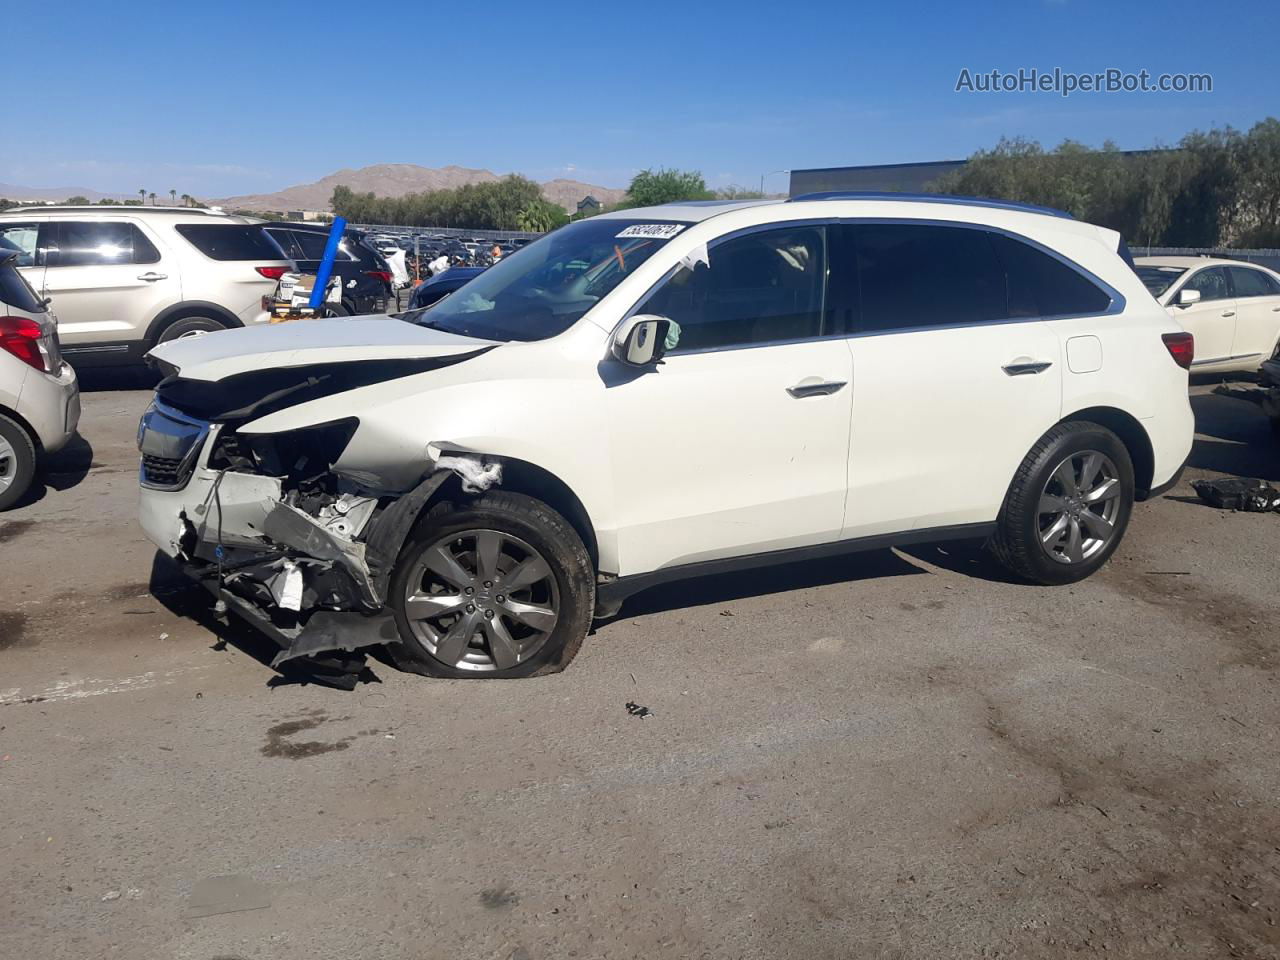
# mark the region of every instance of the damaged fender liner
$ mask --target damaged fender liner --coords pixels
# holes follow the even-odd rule
[[[309,515],[283,502],[276,502],[264,520],[262,532],[273,541],[316,559],[342,564],[357,585],[367,611],[315,610],[298,633],[292,634],[279,628],[267,613],[252,602],[220,586],[216,573],[210,568],[188,571],[219,599],[283,648],[270,664],[275,668],[288,661],[336,650],[351,652],[361,648],[397,642],[399,637],[393,613],[384,606],[391,572],[404,542],[429,499],[452,474],[446,469],[432,473],[410,492],[392,503],[374,521],[366,543],[346,540],[330,533]]]

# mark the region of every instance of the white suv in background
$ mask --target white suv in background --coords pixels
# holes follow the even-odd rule
[[[290,268],[278,249],[263,236],[259,222],[200,209],[94,205],[82,207],[38,206],[11,209],[0,215],[0,247],[19,251],[19,267],[32,287],[52,301],[66,358],[78,365],[139,362],[152,346],[178,337],[263,322],[270,317],[262,298],[273,293],[277,279]]]
[[[403,667],[439,677],[517,677],[560,669],[578,650],[594,616],[612,616],[629,594],[662,581],[876,547],[970,537],[988,538],[995,556],[1020,578],[1043,584],[1067,584],[1096,572],[1121,543],[1134,504],[1173,484],[1193,444],[1187,380],[1193,341],[1153,300],[1124,258],[1118,233],[1032,207],[940,197],[815,195],[780,201],[683,204],[608,213],[565,226],[503,259],[436,306],[395,317],[334,319],[253,329],[163,344],[151,356],[166,376],[140,426],[142,524],[150,538],[214,593],[285,647],[281,659],[383,643]]]
[[[1184,328],[1195,336],[1196,354],[1194,373],[1252,373],[1280,347],[1280,275],[1264,267],[1241,261],[1188,256],[1136,257],[1135,269],[1152,294]]]

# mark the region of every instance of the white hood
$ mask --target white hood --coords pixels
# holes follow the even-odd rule
[[[212,381],[251,371],[339,362],[446,357],[494,345],[494,341],[480,340],[434,330],[387,316],[311,319],[231,330],[174,340],[154,348],[149,355],[178,370],[184,379]]]

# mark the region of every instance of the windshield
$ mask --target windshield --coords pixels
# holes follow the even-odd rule
[[[1170,266],[1152,266],[1140,264],[1136,266],[1135,271],[1154,298],[1159,298],[1171,287],[1176,280],[1186,272],[1185,268]]]
[[[565,331],[652,255],[688,225],[635,220],[593,218],[570,224],[505,257],[446,299],[425,310],[402,314],[402,319],[449,332],[483,339],[528,341],[544,339]]]

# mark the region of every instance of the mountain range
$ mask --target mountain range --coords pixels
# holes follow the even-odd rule
[[[335,186],[345,185],[355,192],[371,192],[378,196],[397,197],[410,193],[456,188],[464,185],[497,181],[500,176],[486,169],[466,168],[452,165],[438,168],[396,163],[340,170],[313,183],[292,186],[273,193],[236,196],[207,201],[224,208],[263,211],[313,210],[326,211]],[[625,196],[625,190],[604,187],[569,179],[555,179],[541,184],[545,198],[572,213],[579,201],[589,195],[606,205],[619,202]]]

